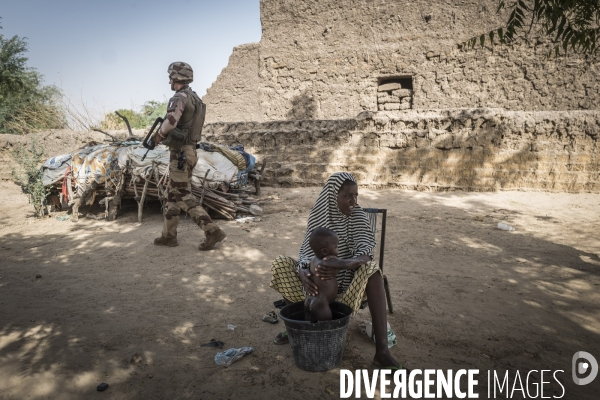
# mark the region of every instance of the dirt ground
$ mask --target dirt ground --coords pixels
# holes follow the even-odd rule
[[[278,254],[297,255],[309,211],[320,188],[264,188],[262,197],[265,214],[260,222],[245,223],[218,221],[229,236],[220,249],[208,253],[196,250],[202,235],[190,219],[182,218],[179,248],[154,247],[152,240],[161,232],[162,216],[157,202],[146,208],[144,223],[138,226],[135,202],[124,202],[119,218],[113,222],[82,217],[78,223],[51,218],[38,220],[15,184],[0,181],[0,398],[7,399],[247,399],[339,399],[341,369],[370,368],[375,346],[360,331],[359,324],[371,317],[364,309],[351,321],[341,367],[325,373],[306,373],[295,366],[289,346],[276,346],[271,341],[284,324],[271,325],[259,319],[281,297],[269,287],[271,262]],[[400,342],[391,351],[407,368],[480,369],[479,398],[487,398],[485,371],[565,370],[558,375],[569,399],[593,399],[600,391],[600,377],[588,386],[576,386],[571,378],[571,358],[576,351],[588,351],[600,361],[600,195],[523,192],[474,193],[438,193],[361,189],[359,202],[364,206],[388,209],[385,271],[390,281],[394,310],[388,319]],[[199,347],[214,338],[225,342],[225,348],[251,346],[255,351],[227,368],[215,365],[216,348]],[[560,396],[561,386],[546,384],[545,396]],[[498,221],[515,226],[514,233],[496,229]],[[110,385],[104,393],[95,391],[101,381]]]

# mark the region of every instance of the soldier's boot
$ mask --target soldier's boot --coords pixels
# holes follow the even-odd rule
[[[216,244],[222,241],[226,238],[226,233],[217,226],[212,229],[205,232],[206,236],[205,241],[200,244],[199,250],[204,251],[213,249]]]
[[[154,239],[154,245],[161,246],[175,247],[178,246],[177,238],[167,238],[161,235],[159,238]]]

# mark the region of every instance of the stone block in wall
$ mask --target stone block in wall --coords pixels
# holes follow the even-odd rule
[[[382,95],[380,94],[377,99],[377,100],[379,104],[392,103],[400,103],[400,98],[396,97],[397,96]]]
[[[276,180],[277,183],[284,186],[289,186],[293,185],[297,183],[297,180],[292,177],[277,177]]]
[[[386,148],[394,150],[401,149],[408,147],[408,142],[405,136],[401,135],[395,135],[387,134],[380,137],[380,148]]]
[[[588,153],[572,153],[570,154],[569,155],[569,159],[568,163],[574,164],[577,163],[581,163],[590,164],[597,160],[597,156],[596,154]]]
[[[430,143],[428,139],[424,138],[419,138],[415,140],[415,147],[420,148],[426,148],[430,147]]]
[[[454,144],[454,139],[452,134],[448,133],[449,134],[445,134],[437,136],[436,138],[432,140],[431,145],[433,147],[443,150],[447,150],[455,148],[459,148],[460,146]]]
[[[392,91],[392,96],[403,97],[407,97],[412,96],[413,92],[411,89],[400,89]]]
[[[400,110],[401,103],[385,103],[384,105],[383,103],[384,109],[385,110],[387,111]]]
[[[429,59],[440,56],[440,52],[438,51],[428,51],[426,54],[426,58]]]
[[[567,171],[574,172],[582,172],[586,170],[586,165],[588,164],[580,163],[570,163],[565,166],[567,170]]]
[[[393,82],[389,83],[383,84],[377,87],[379,92],[386,91],[392,91],[397,90],[402,88],[400,83]]]

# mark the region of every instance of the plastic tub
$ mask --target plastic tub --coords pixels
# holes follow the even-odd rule
[[[309,321],[305,321],[304,310],[304,301],[288,305],[281,309],[280,316],[285,324],[295,363],[300,368],[307,371],[321,372],[330,370],[338,366],[342,359],[344,346],[350,317],[353,311],[349,306],[335,301],[331,306],[333,319],[329,321],[322,321],[314,324]]]

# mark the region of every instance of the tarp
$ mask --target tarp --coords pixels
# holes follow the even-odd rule
[[[43,182],[47,187],[63,178],[66,169],[70,164],[73,168],[74,181],[85,190],[94,181],[98,184],[104,184],[108,175],[108,182],[115,180],[115,168],[122,171],[127,168],[133,176],[138,176],[144,179],[153,178],[153,162],[158,169],[160,177],[168,173],[169,157],[169,150],[166,146],[160,145],[149,151],[137,142],[126,142],[117,144],[113,143],[96,145],[80,149],[73,153],[54,157],[44,163]],[[240,170],[232,161],[221,152],[197,149],[198,161],[192,173],[191,183],[195,186],[201,186],[207,170],[207,185],[214,189],[222,183],[229,183],[239,178]],[[253,161],[250,166],[246,170],[253,167]],[[141,160],[146,155],[144,161]]]
[[[48,186],[62,180],[64,176],[65,172],[70,164],[65,162],[58,167],[52,169],[50,168],[42,167],[43,171],[42,172],[42,182],[44,186]]]
[[[220,182],[230,182],[235,177],[237,177],[238,169],[229,159],[222,154],[217,152],[208,152],[197,148],[198,162],[194,168],[191,180],[193,186],[201,186],[207,170],[210,170],[207,177],[208,183],[216,186]]]
[[[152,177],[152,166],[153,162],[157,162],[158,171],[161,176],[165,174],[168,168],[169,160],[169,149],[165,146],[159,145],[153,150],[148,151],[147,149],[142,146],[137,146],[132,148],[125,154],[119,158],[119,165],[125,164],[120,160],[125,159],[130,161],[131,173],[135,176],[139,176],[145,179]],[[141,160],[147,151],[147,154],[143,162]]]
[[[44,168],[53,169],[61,168],[65,162],[71,160],[72,156],[71,154],[65,154],[57,156],[56,156],[48,160],[44,163],[42,167]]]
[[[237,167],[226,157],[220,153],[201,150],[197,148],[198,161],[192,173],[192,185],[201,187],[206,171],[210,170],[207,176],[207,184],[213,189],[223,182],[230,182],[238,173]],[[121,160],[129,160],[131,164],[132,174],[146,179],[152,175],[152,165],[155,161],[161,176],[167,173],[169,161],[169,149],[165,146],[159,145],[153,150],[149,151],[141,146],[135,147],[119,158],[119,165],[127,163]],[[147,151],[147,155],[142,163],[141,159]]]

